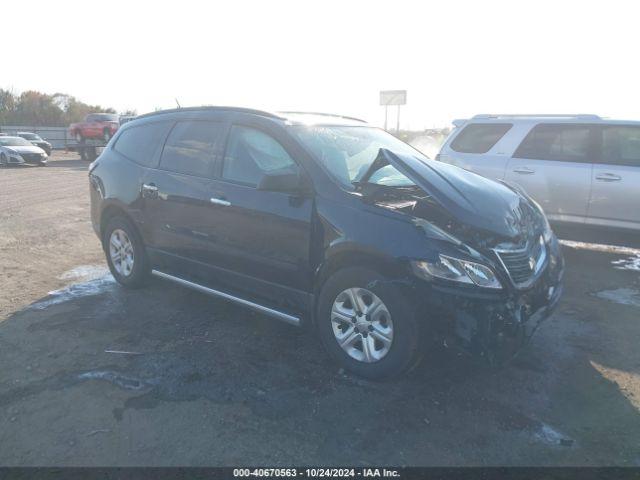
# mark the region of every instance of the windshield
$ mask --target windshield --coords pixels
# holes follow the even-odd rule
[[[31,146],[32,144],[28,141],[23,138],[17,137],[0,137],[0,146]]]
[[[310,151],[332,176],[349,189],[353,188],[353,182],[357,182],[367,171],[378,155],[381,148],[387,149],[395,153],[409,155],[423,159],[427,158],[418,151],[381,129],[372,127],[354,126],[293,126],[291,128],[295,135]],[[369,179],[369,183],[392,186],[407,186],[414,185],[412,181],[402,174],[391,165],[387,165],[374,173]]]
[[[43,140],[37,134],[31,133],[20,133],[19,136],[25,139],[30,140]]]

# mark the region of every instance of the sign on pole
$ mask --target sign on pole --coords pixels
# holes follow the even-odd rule
[[[380,105],[386,106],[391,105],[406,105],[407,90],[388,90],[386,91],[380,91]]]
[[[387,131],[388,107],[390,105],[397,105],[397,122],[396,131],[399,132],[400,116],[400,106],[406,104],[407,92],[406,90],[388,90],[386,91],[380,91],[380,105],[385,106],[385,125],[384,127]]]

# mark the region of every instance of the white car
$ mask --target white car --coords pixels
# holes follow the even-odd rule
[[[20,137],[0,136],[0,166],[15,164],[34,164],[44,166],[47,164],[48,157],[45,151],[41,148],[34,145],[29,141]]]
[[[595,115],[477,115],[470,119],[454,121],[455,129],[448,137],[436,159],[459,166],[487,177],[519,185],[542,206],[551,221],[609,227],[640,231],[640,122],[603,119]]]

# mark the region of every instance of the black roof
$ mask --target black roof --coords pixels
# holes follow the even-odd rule
[[[312,116],[338,119],[361,123],[366,123],[366,121],[357,118],[329,113],[307,112],[301,112],[287,111],[275,113],[261,110],[242,107],[218,106],[200,106],[196,107],[187,107],[161,110],[140,115],[135,117],[135,120],[147,118],[165,114],[195,112],[232,112],[252,114],[279,120],[295,119],[306,116]]]
[[[270,112],[254,109],[239,107],[217,106],[199,106],[197,107],[186,107],[163,110],[148,113],[136,116],[136,120],[138,119],[152,117],[157,115],[184,112],[196,112],[200,111],[207,112],[207,111],[214,112],[231,112],[246,113],[284,120],[284,118]]]

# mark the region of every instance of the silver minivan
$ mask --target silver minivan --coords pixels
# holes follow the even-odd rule
[[[456,127],[447,139],[436,159],[455,165],[491,178],[518,184],[543,207],[549,219],[553,221],[611,227],[640,231],[640,122],[603,119],[595,115],[477,115],[470,119],[453,121]]]

